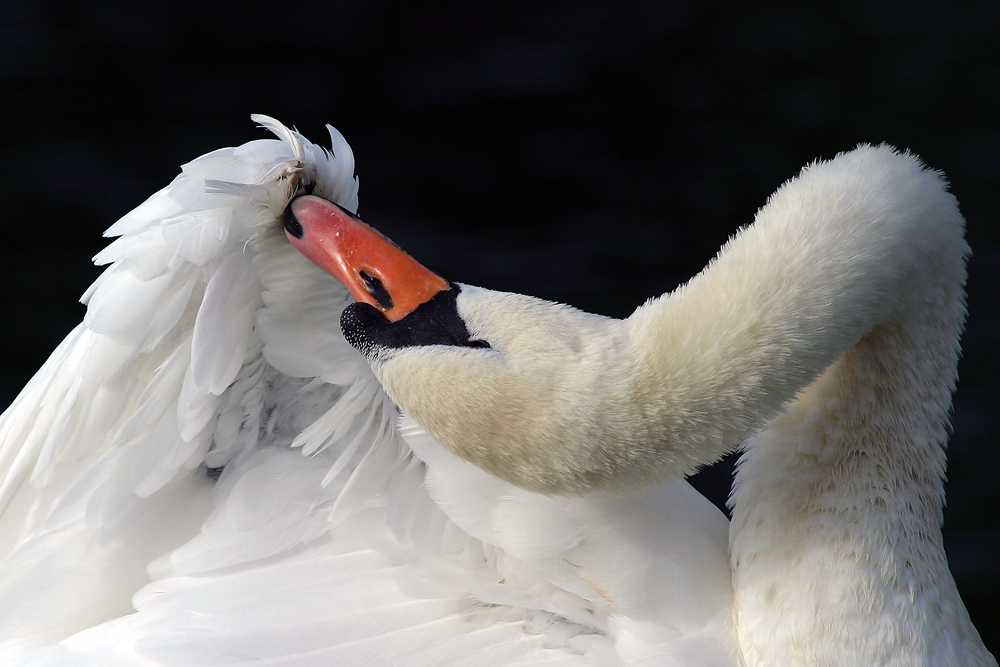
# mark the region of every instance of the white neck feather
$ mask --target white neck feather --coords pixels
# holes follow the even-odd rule
[[[940,189],[909,194],[915,225],[892,232],[901,248],[883,255],[881,271],[891,285],[893,273],[900,280],[862,337],[744,448],[733,496],[733,522],[730,533],[738,630],[747,665],[995,665],[972,626],[947,566],[941,533],[947,426],[964,316],[965,246],[959,214],[933,206]],[[863,307],[868,294],[882,283],[881,275],[873,285],[834,280],[844,291],[834,300]],[[864,243],[867,237],[888,235],[881,220],[878,227],[865,225],[844,232]]]
[[[915,158],[894,154],[889,149],[868,147],[811,167],[777,191],[759,213],[754,224],[740,231],[702,273],[676,292],[646,304],[627,320],[640,368],[652,369],[634,376],[650,395],[647,402],[661,407],[651,420],[669,442],[691,442],[690,452],[706,462],[724,454],[772,418],[798,392],[878,324],[898,318],[902,297],[923,283],[929,290],[944,280],[955,286],[957,315],[964,313],[960,291],[964,276],[963,221],[937,175],[922,170]],[[950,348],[957,347],[958,323],[951,332]],[[950,375],[944,390],[950,393]],[[944,363],[952,364],[952,351]]]
[[[959,285],[964,253],[961,218],[937,175],[922,170],[916,159],[870,146],[810,168],[781,188],[758,215],[756,223],[735,236],[708,268],[679,290],[647,303],[625,321],[612,320],[527,297],[465,287],[456,302],[472,336],[490,341],[492,351],[427,347],[391,353],[373,365],[389,394],[446,447],[497,475],[532,490],[560,493],[634,488],[669,475],[683,475],[725,454],[772,419],[789,400],[870,330],[893,313],[901,297],[928,267],[929,258],[949,249],[958,264],[946,278]]]
[[[961,216],[935,175],[883,149],[865,149],[812,168],[774,195],[753,226],[731,242],[716,263],[678,295],[687,303],[653,305],[666,308],[687,307],[687,321],[712,322],[699,344],[661,352],[683,360],[685,352],[706,368],[695,380],[710,378],[717,389],[704,400],[717,420],[738,434],[758,416],[771,414],[817,372],[833,363],[745,448],[734,489],[731,546],[739,640],[748,665],[995,665],[971,624],[948,569],[941,534],[947,425],[964,316],[965,246]],[[676,321],[673,313],[661,316],[660,324]]]
[[[472,335],[490,340],[492,351],[424,348],[379,359],[374,366],[389,394],[445,446],[494,474],[526,488],[553,493],[627,489],[713,461],[768,424],[748,445],[739,471],[731,536],[738,632],[747,665],[995,665],[970,623],[947,568],[940,532],[947,419],[964,314],[965,245],[963,221],[940,176],[887,147],[865,147],[811,167],[776,192],[751,225],[732,239],[708,268],[679,290],[643,305],[626,321],[610,320],[525,297],[468,288],[458,297],[459,310]]]
[[[736,624],[747,665],[995,665],[970,621],[948,569],[941,534],[947,417],[957,355],[956,337],[964,314],[960,282],[933,283],[943,267],[930,265],[889,321],[873,328],[747,446],[737,474],[730,539],[734,579]],[[949,268],[961,275],[960,257]]]

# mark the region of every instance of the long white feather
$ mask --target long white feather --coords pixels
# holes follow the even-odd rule
[[[339,314],[350,301],[347,291],[294,251],[281,232],[281,218],[290,198],[303,185],[353,211],[358,207],[353,153],[341,134],[330,127],[332,152],[321,148],[267,116],[252,117],[279,137],[215,151],[184,165],[180,176],[107,230],[115,239],[94,261],[110,266],[83,296],[89,312],[0,419],[0,663],[34,665],[617,665],[683,651],[697,641],[726,645],[726,630],[713,613],[726,604],[726,590],[707,589],[700,602],[674,613],[657,605],[661,595],[689,590],[724,566],[724,520],[681,482],[633,500],[555,500],[517,490],[450,456],[413,424],[400,433],[397,410],[339,328]],[[644,535],[627,516],[647,517],[660,502],[674,506]],[[685,509],[708,522],[698,528],[683,519]],[[642,572],[640,580],[620,580],[621,569]],[[602,525],[612,518],[624,528]]]

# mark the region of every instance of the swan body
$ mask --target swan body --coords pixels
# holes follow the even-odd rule
[[[107,232],[119,238],[94,259],[110,266],[85,295],[88,313],[0,419],[0,663],[20,665],[655,665],[721,667],[744,665],[995,665],[969,621],[947,569],[939,533],[945,428],[962,317],[965,246],[961,218],[937,175],[888,148],[864,148],[810,168],[782,188],[704,273],[621,322],[526,297],[459,285],[443,291],[435,317],[417,327],[424,305],[395,323],[361,303],[295,249],[280,229],[290,202],[303,191],[354,212],[358,198],[350,147],[334,129],[332,154],[266,117],[255,117],[279,137],[207,154]],[[737,479],[733,525],[679,477],[750,438]]]

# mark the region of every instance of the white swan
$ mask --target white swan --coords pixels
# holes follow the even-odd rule
[[[794,392],[851,348],[753,444],[741,471],[733,533],[736,597],[731,584],[724,516],[676,478],[627,496],[552,497],[522,490],[454,457],[411,421],[397,429],[396,411],[361,356],[347,345],[337,321],[350,296],[294,250],[279,231],[286,205],[302,188],[354,211],[357,191],[350,148],[332,128],[333,155],[264,116],[256,118],[282,138],[213,152],[185,166],[181,176],[108,230],[119,238],[95,259],[111,265],[85,296],[88,313],[0,420],[0,663],[35,665],[386,665],[523,665],[992,664],[957,597],[939,543],[941,448],[961,318],[962,222],[936,176],[886,149],[865,149],[813,168],[788,184],[712,268],[675,295],[646,305],[626,325],[531,299],[461,287],[456,320],[492,348],[413,347],[372,357],[385,386],[448,446],[527,486],[549,490],[636,486],[711,459],[767,420]],[[441,399],[482,390],[521,419],[540,401],[525,402],[522,381],[546,390],[544,360],[570,356],[607,362],[646,336],[665,337],[684,357],[632,358],[633,367],[672,371],[674,405],[650,394],[658,383],[639,383],[627,403],[608,397],[560,424],[545,418],[533,432],[541,457],[477,394],[466,412]],[[831,426],[830,410],[850,421],[860,395],[897,407],[893,387],[841,387],[889,359],[878,351],[880,331],[892,342],[913,334],[928,353],[895,380],[927,379],[924,421],[916,426],[869,419],[890,411],[865,412],[868,431],[907,440],[869,440]],[[745,268],[808,267],[830,282],[769,284],[764,273],[733,275],[731,300],[709,288],[724,262],[757,254]],[[860,489],[845,493],[834,479],[790,470],[784,484],[768,486],[761,471],[839,458],[832,470]],[[651,457],[625,408],[636,409],[671,436],[663,456]],[[449,425],[473,419],[498,429],[489,449],[449,434]],[[687,305],[694,317],[714,317],[716,338],[658,322]],[[940,318],[894,329],[881,316],[948,302]],[[429,361],[486,379],[482,389],[443,385]],[[882,489],[864,475],[885,465],[875,454],[902,455],[905,468]],[[803,451],[820,428],[857,446]],[[502,385],[469,362],[506,354]],[[835,224],[812,237],[821,221],[873,223],[860,238]],[[348,327],[358,344],[380,340],[377,325]],[[873,285],[871,300],[843,303],[851,286]],[[739,319],[754,303],[773,305],[773,318]],[[577,450],[544,450],[547,441],[563,442],[580,428]],[[904,504],[920,499],[928,510],[902,521]],[[606,385],[622,370],[594,363]],[[565,386],[587,385],[579,366]],[[698,393],[699,377],[719,384]],[[718,342],[739,339],[744,353]],[[924,444],[929,461],[910,458]],[[814,187],[834,176],[832,190]]]
[[[941,539],[944,447],[964,314],[965,246],[962,219],[938,175],[887,147],[863,147],[827,163],[814,165],[783,187],[705,271],[681,289],[646,304],[622,322],[526,297],[457,285],[437,285],[403,307],[400,274],[424,275],[357,240],[365,231],[348,215],[312,196],[293,201],[290,241],[347,285],[358,299],[341,317],[348,340],[365,353],[388,394],[449,450],[517,486],[548,493],[631,490],[718,458],[768,422],[768,427],[748,444],[737,475],[731,538],[736,634],[747,665],[887,664],[994,664],[969,620],[947,567]]]

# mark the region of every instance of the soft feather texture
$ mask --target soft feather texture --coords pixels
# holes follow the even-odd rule
[[[943,517],[945,456],[951,395],[957,378],[958,340],[964,322],[965,245],[962,218],[937,173],[922,171],[915,159],[895,159],[884,150],[827,165],[814,167],[803,176],[807,195],[831,197],[827,183],[835,180],[869,194],[873,209],[853,211],[865,224],[858,248],[849,247],[852,271],[806,288],[831,294],[819,304],[857,341],[773,422],[747,446],[737,477],[731,536],[740,642],[758,663],[811,664],[845,663],[842,644],[852,645],[851,658],[859,664],[993,665],[967,615],[947,566],[940,529]],[[804,193],[779,191],[768,204],[785,240],[791,227],[802,224],[789,215]],[[806,256],[822,239],[805,237],[797,252]],[[831,226],[840,244],[847,231],[841,224]],[[867,317],[862,334],[848,326]],[[807,611],[800,602],[804,595],[813,603]]]
[[[961,216],[937,175],[924,169],[914,157],[870,146],[810,167],[778,191],[759,213],[754,224],[743,229],[701,274],[674,292],[646,303],[625,321],[612,320],[534,298],[464,286],[457,303],[473,337],[490,341],[492,350],[476,350],[433,347],[387,351],[375,360],[375,371],[392,397],[453,451],[522,486],[550,493],[629,490],[670,475],[686,474],[726,453],[772,418],[782,406],[879,321],[893,317],[896,300],[941,244],[964,250]],[[935,279],[960,283],[965,270],[957,265]]]
[[[726,519],[682,481],[674,480],[632,498],[555,499],[517,489],[451,456],[413,423],[400,431],[398,410],[381,389],[364,358],[343,341],[337,319],[349,299],[346,291],[299,255],[280,233],[280,217],[290,197],[302,186],[355,211],[358,193],[350,148],[334,129],[331,154],[266,116],[254,118],[280,137],[213,152],[184,166],[177,179],[108,229],[115,239],[95,260],[110,265],[84,296],[89,312],[0,419],[0,662],[6,665],[663,665],[721,667],[737,664],[726,553]]]
[[[680,667],[793,664],[996,665],[978,640],[946,570],[939,532],[944,431],[963,307],[961,219],[937,175],[887,148],[866,148],[809,168],[782,189],[700,277],[621,322],[524,297],[464,287],[458,305],[473,335],[488,339],[493,350],[420,349],[376,359],[380,380],[447,448],[399,411],[336,325],[348,293],[296,253],[280,234],[279,218],[290,197],[304,185],[354,211],[357,193],[350,148],[333,129],[331,155],[266,116],[256,118],[281,138],[208,153],[108,231],[118,237],[96,260],[111,265],[85,296],[89,312],[0,419],[0,663],[16,665],[652,665]],[[580,494],[594,488],[632,489],[714,458],[760,426],[816,377],[820,377],[750,445],[739,474],[729,563],[726,518],[676,477],[628,495]],[[530,488],[575,492],[553,498],[513,486],[454,456],[452,450]],[[452,401],[449,387],[430,389],[441,375],[489,411]],[[487,363],[493,378],[472,386],[468,363]],[[454,441],[445,418],[465,427],[464,449]]]
[[[686,473],[726,453],[764,426],[768,427],[746,445],[737,480],[731,538],[735,622],[742,656],[747,665],[995,665],[970,621],[947,567],[941,536],[945,442],[963,319],[966,246],[963,220],[940,175],[927,169],[914,157],[886,147],[863,146],[827,162],[813,164],[779,189],[704,271],[678,290],[647,303],[621,322],[520,295],[462,286],[456,304],[473,337],[489,341],[490,349],[428,346],[371,351],[372,366],[389,395],[451,452],[523,488],[572,496],[595,491],[632,492],[654,481]]]

